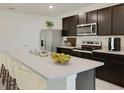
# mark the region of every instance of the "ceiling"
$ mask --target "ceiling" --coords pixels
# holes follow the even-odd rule
[[[38,15],[45,16],[56,16],[61,15],[65,13],[71,12],[76,10],[90,6],[96,4],[94,3],[51,3],[53,4],[47,3],[0,3],[0,10],[8,11],[19,12],[25,13]],[[53,8],[51,9],[50,10],[49,5],[53,5]],[[14,7],[14,11],[13,9]],[[8,9],[9,8],[11,9]]]

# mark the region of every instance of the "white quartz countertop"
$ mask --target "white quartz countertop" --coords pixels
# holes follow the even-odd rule
[[[109,52],[108,47],[103,47],[102,49],[96,50],[92,50],[94,51],[92,52],[97,52],[106,53],[120,55],[124,55],[124,48],[121,48],[121,51],[110,51]],[[72,49],[74,50],[72,51],[83,52],[91,53],[92,51],[87,51],[75,49],[72,48],[77,48],[75,47],[63,46],[59,46],[57,47],[64,48]]]
[[[29,67],[33,70],[40,75],[41,75],[48,79],[55,79],[65,77],[73,74],[77,74],[77,73],[89,70],[100,66],[104,65],[103,63],[99,62],[86,59],[74,57],[72,57],[69,63],[65,65],[63,64],[64,65],[60,64],[57,64],[53,62],[52,61],[51,57],[50,56],[50,52],[48,57],[42,57],[28,53],[24,52],[21,51],[21,52],[16,51],[12,52],[12,51],[10,52],[9,50],[8,54],[10,54],[10,55],[18,60],[25,65]]]
[[[93,50],[93,52],[99,52],[111,54],[122,55],[124,55],[124,49],[122,47],[121,51],[109,51],[108,48],[103,48],[100,50]]]
[[[72,49],[76,47],[68,46],[56,46],[58,47],[63,48]]]

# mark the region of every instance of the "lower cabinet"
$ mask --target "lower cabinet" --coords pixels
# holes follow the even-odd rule
[[[73,51],[72,49],[64,48],[59,48],[58,46],[57,51],[57,53],[63,53],[68,54],[72,56],[79,57],[81,57],[81,52]]]
[[[104,63],[104,65],[96,68],[96,77],[103,80],[110,82],[114,84],[116,84],[120,86],[124,87],[124,56],[122,55],[111,54],[99,52],[88,53],[82,52],[78,52],[74,51],[71,49],[61,48],[57,48],[57,52],[59,53],[63,53],[78,57],[89,59],[96,60],[94,61],[99,61]]]
[[[107,69],[108,71],[107,64],[107,55],[103,53],[94,52],[93,55],[93,60],[103,62],[104,64],[104,65],[96,68],[96,77],[102,79],[103,80],[107,80],[108,78],[108,73]]]
[[[81,52],[81,58],[90,59],[94,58],[93,57],[93,53],[91,53]]]
[[[109,66],[110,71],[109,74],[110,75],[109,78],[110,76],[109,81],[111,82],[124,87],[124,64],[112,63],[110,61]]]
[[[81,52],[73,51],[73,56],[77,57],[81,57]]]
[[[119,55],[121,56],[115,55],[109,55],[109,60],[108,64],[109,72],[109,80],[110,82],[124,87],[124,56]]]
[[[68,54],[72,56],[73,56],[73,50],[72,49],[64,48],[59,48],[58,46],[57,51],[57,53],[63,53]]]
[[[124,87],[124,56],[111,54],[99,53],[95,53],[94,51],[93,55],[94,53],[94,60],[101,61],[99,62],[104,62],[104,66],[98,67],[96,69],[96,77],[103,80],[110,82],[114,84],[116,84],[120,86]]]

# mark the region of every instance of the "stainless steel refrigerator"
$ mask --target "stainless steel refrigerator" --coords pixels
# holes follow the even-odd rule
[[[43,50],[49,51],[56,52],[56,47],[60,45],[62,41],[62,37],[61,32],[62,34],[61,30],[45,29],[47,30],[41,30],[40,33],[40,49]]]

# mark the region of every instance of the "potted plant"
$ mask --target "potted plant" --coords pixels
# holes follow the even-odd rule
[[[54,25],[52,21],[46,21],[46,26],[51,29]]]

